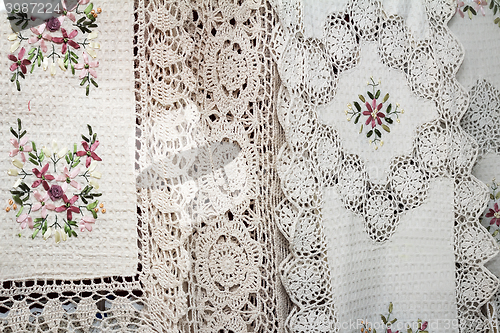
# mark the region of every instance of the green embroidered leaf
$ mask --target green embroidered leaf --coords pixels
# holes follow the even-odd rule
[[[412,329],[409,327],[407,329],[407,333],[413,333]]]
[[[12,127],[10,127],[10,130],[12,134],[16,137],[18,136],[17,132],[14,131]]]
[[[499,199],[500,197],[500,191],[496,194],[495,199]]]
[[[373,130],[369,130],[371,131],[367,132],[367,136],[368,138],[371,137],[372,133],[373,135]]]
[[[29,158],[29,161],[34,164],[37,165],[39,165],[39,163],[33,159],[31,158]]]
[[[360,135],[363,130],[363,125],[361,125],[359,133]]]
[[[394,324],[397,320],[396,318],[394,319],[389,323],[390,325]]]
[[[86,136],[82,135],[81,134],[82,139],[88,143],[89,141],[89,140]]]
[[[86,88],[86,96],[90,95],[89,94],[90,85],[87,85]]]
[[[380,97],[381,91],[379,90],[378,89],[375,95],[375,99],[378,99]]]
[[[73,230],[71,230],[71,232],[74,237],[78,237],[77,233]]]
[[[75,142],[73,149],[74,147],[73,152],[75,155],[77,152],[77,145]]]
[[[94,133],[92,141],[93,144],[95,142],[97,137],[97,133]]]
[[[392,124],[393,124],[393,120],[391,119],[392,118],[386,117],[384,118],[387,123]]]
[[[97,214],[98,213],[94,211],[96,210],[93,210],[91,211],[94,218],[97,219],[98,218]]]
[[[25,29],[28,25],[28,21],[26,21],[24,25],[23,24],[22,29]]]
[[[381,318],[385,326],[387,324],[387,320],[385,316],[383,315],[381,315]]]
[[[30,152],[29,155],[31,158],[36,159],[37,159],[36,155],[34,155],[34,154]]]
[[[462,10],[464,11],[462,12],[466,12],[468,10],[469,6],[467,5],[465,6],[464,6]]]
[[[383,124],[382,123],[382,127],[386,132],[390,132],[390,129],[387,125]]]
[[[492,235],[493,237],[497,236],[500,231],[500,229],[498,229],[494,231]]]
[[[19,138],[22,138],[27,132],[25,129],[21,134]]]
[[[17,204],[21,205],[23,204],[22,201],[19,196],[15,195],[12,197],[13,199]]]
[[[393,308],[393,304],[394,303],[390,302],[388,310],[390,314],[391,312],[392,314]]]
[[[24,79],[25,79],[25,75],[21,72],[19,72],[19,75]]]
[[[93,7],[93,3],[91,3],[85,8],[84,13],[87,15],[92,11]]]
[[[77,23],[77,24],[81,24],[85,19],[85,16],[84,16],[78,20]]]
[[[493,15],[497,15],[496,14],[498,10],[498,7],[495,5],[493,13]]]
[[[378,129],[374,129],[375,134],[379,137],[381,137],[381,134],[379,130]]]
[[[30,73],[32,74],[34,70],[35,66],[35,63],[33,63],[33,65],[31,67]]]
[[[39,228],[41,224],[42,223],[36,223],[36,225],[35,223],[33,227],[35,228]]]
[[[20,91],[21,90],[20,85],[20,83],[17,79],[16,82],[17,90]]]
[[[356,118],[355,119],[354,123],[357,124],[361,115],[362,114],[358,114]]]
[[[473,7],[469,6],[469,11],[472,12],[473,15],[477,15],[477,13]]]
[[[83,78],[83,79],[80,84],[82,86],[88,81],[88,77],[87,77]]]
[[[392,104],[389,104],[386,110],[387,115],[388,114],[391,113],[392,108]]]
[[[370,98],[370,99],[374,99],[374,97],[372,93],[368,91],[367,92],[367,93]]]
[[[17,214],[16,213],[16,217],[19,217],[22,213],[24,209],[24,206],[21,206]]]
[[[490,3],[489,8],[492,9],[493,9],[494,3],[494,1],[490,1]]]
[[[71,162],[68,156],[69,155],[65,155],[65,158],[67,162],[67,164],[71,164]]]
[[[91,210],[96,208],[98,204],[98,203],[97,199],[96,201],[86,206],[88,210]]]
[[[32,239],[34,239],[38,233],[40,229],[36,229],[32,235],[32,237],[31,235]]]
[[[384,96],[383,103],[385,103],[389,98],[389,93],[388,93]]]
[[[366,101],[363,95],[360,95],[358,96],[360,100],[364,103],[366,102]]]
[[[14,73],[11,79],[11,82],[15,82],[14,81],[16,77],[16,73]]]
[[[97,82],[92,78],[90,78],[90,80],[95,87],[97,88],[98,86]]]
[[[494,23],[497,24],[500,22],[500,17],[496,17],[498,18],[495,18]]]
[[[360,111],[361,113],[361,108],[358,102],[355,101],[354,104],[355,106],[359,113]]]
[[[23,182],[22,182],[19,187],[25,191],[26,192],[30,192],[30,188]]]
[[[490,199],[493,200],[496,198],[494,197],[493,194],[490,193]]]
[[[33,151],[35,151],[36,153],[37,150],[35,142],[32,141],[32,147]]]
[[[90,28],[96,28],[99,26],[96,24],[91,24],[87,26]]]
[[[487,231],[490,231],[491,227],[492,226],[488,226],[486,227]]]
[[[45,156],[44,152],[42,151],[44,150],[42,150],[39,157],[39,161],[42,162],[44,160]]]
[[[72,63],[71,68],[72,75],[75,75],[75,69],[73,64]]]

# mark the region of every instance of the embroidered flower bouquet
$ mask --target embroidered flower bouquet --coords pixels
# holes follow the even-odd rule
[[[75,230],[84,231],[92,231],[92,226],[98,218],[99,209],[105,214],[104,206],[96,199],[103,194],[95,192],[100,187],[95,179],[100,179],[101,174],[96,171],[97,163],[102,160],[95,152],[99,145],[97,134],[93,132],[92,127],[88,125],[88,136],[82,135],[82,140],[80,147],[75,143],[71,150],[66,147],[61,147],[54,141],[51,146],[37,147],[36,142],[28,140],[27,132],[22,126],[21,120],[18,119],[17,130],[11,127],[10,131],[14,137],[10,141],[14,147],[8,156],[15,158],[11,161],[14,167],[8,171],[9,175],[17,178],[11,191],[12,197],[6,210],[16,212],[16,219],[22,229],[28,228],[33,230],[32,236],[33,240],[39,233],[46,239],[54,235],[56,243],[78,235]]]

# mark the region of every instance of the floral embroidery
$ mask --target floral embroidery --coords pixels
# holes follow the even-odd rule
[[[380,100],[381,90],[377,88],[382,82],[375,83],[375,82],[372,76],[367,84],[367,85],[372,87],[372,91],[367,91],[366,96],[360,94],[359,99],[365,106],[361,106],[357,101],[353,101],[354,109],[351,103],[347,104],[348,110],[345,111],[348,121],[354,120],[354,124],[358,123],[361,116],[367,116],[360,128],[359,133],[362,133],[365,125],[369,129],[366,134],[367,138],[370,138],[369,143],[374,144],[374,148],[377,149],[383,145],[382,133],[379,129],[379,127],[389,133],[390,129],[389,125],[393,124],[394,120],[393,121],[394,116],[399,124],[399,114],[403,114],[404,110],[399,111],[400,106],[398,103],[394,108],[391,102],[386,106],[389,99],[389,93],[386,93],[382,100]]]
[[[500,200],[500,192],[499,183],[497,183],[495,177],[489,186],[490,192],[490,200],[487,208],[484,213],[484,215],[481,220],[482,223],[497,241],[500,247],[500,207],[498,203]]]
[[[484,7],[487,6],[493,11],[493,15],[496,15],[500,8],[500,0],[490,0],[489,6],[487,0],[467,0],[468,4],[461,0],[457,0],[456,12],[463,18],[465,17],[465,12],[468,16],[470,20],[479,13],[477,12],[481,12],[484,17],[485,13]],[[496,17],[493,22],[500,27],[500,17]]]
[[[360,321],[362,328],[361,326],[360,332],[363,333],[372,333],[370,332],[377,333],[375,326],[383,327],[383,332],[388,333],[400,333],[404,332],[400,330],[394,331],[392,326],[397,322],[396,318],[392,319],[390,318],[393,310],[393,305],[391,301],[388,308],[388,316],[380,315],[383,325],[376,325],[379,323],[375,323],[373,328],[371,324],[365,321]],[[415,325],[406,324],[406,327],[404,327],[407,333],[428,333],[427,329],[428,325],[427,321],[423,322],[419,318],[415,327]],[[400,328],[403,329],[403,327]]]
[[[61,16],[52,18],[46,21],[40,20],[40,24],[26,31],[15,32],[7,37],[12,43],[10,50],[13,53],[21,47],[17,57],[13,54],[7,56],[14,62],[9,69],[14,72],[11,78],[11,82],[15,83],[18,91],[21,90],[20,78],[25,79],[27,74],[32,74],[36,67],[41,67],[44,71],[49,70],[52,76],[57,75],[57,66],[64,72],[70,69],[73,76],[77,70],[81,70],[79,77],[81,86],[85,86],[87,96],[89,95],[91,86],[98,87],[96,69],[100,65],[97,60],[89,61],[88,56],[94,59],[98,56],[96,50],[100,48],[100,44],[94,40],[98,37],[98,33],[94,29],[98,27],[97,20],[98,14],[103,12],[101,8],[93,9],[94,5],[87,0],[79,0],[75,7],[68,7],[67,0],[62,0]],[[8,20],[16,20],[15,24],[24,28],[28,26],[29,19],[26,13],[17,12],[9,14]],[[79,7],[87,5],[83,11]],[[31,66],[28,71],[27,66]],[[24,59],[25,53],[27,57]]]
[[[95,152],[99,145],[97,134],[93,132],[92,127],[88,125],[89,136],[82,135],[83,141],[81,142],[82,150],[78,151],[78,145],[74,143],[72,151],[53,142],[51,147],[45,146],[39,150],[34,142],[28,140],[27,133],[19,118],[17,129],[9,128],[14,137],[10,141],[14,149],[9,153],[10,157],[21,157],[11,160],[14,167],[7,172],[11,176],[18,177],[11,191],[12,198],[5,210],[16,212],[16,220],[22,229],[28,228],[33,230],[32,236],[33,240],[40,231],[45,240],[54,235],[56,243],[64,241],[69,237],[77,237],[76,228],[81,232],[92,231],[93,226],[96,222],[100,207],[102,214],[106,212],[104,204],[95,199],[103,195],[94,191],[100,188],[96,180],[101,178],[101,173],[96,171],[96,165],[101,159]],[[84,169],[81,165],[83,156],[86,156]]]

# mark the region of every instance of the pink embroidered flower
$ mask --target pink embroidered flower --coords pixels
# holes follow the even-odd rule
[[[493,217],[490,222],[490,225],[497,224],[495,225],[500,226],[500,211],[499,207],[497,203],[494,204],[494,209],[492,209],[490,208],[488,213],[485,216],[489,218],[489,217]]]
[[[56,177],[56,180],[60,182],[64,182],[61,187],[64,192],[66,192],[68,185],[69,184],[75,188],[79,190],[82,189],[80,185],[74,178],[79,174],[80,170],[79,168],[72,170],[70,174],[67,167],[65,167],[63,172],[64,174]]]
[[[9,59],[14,62],[10,67],[10,71],[14,71],[19,67],[20,67],[23,74],[27,74],[27,70],[26,66],[31,64],[31,61],[27,59],[23,59],[24,56],[26,51],[24,47],[19,51],[18,56],[19,57],[17,57],[13,55],[12,54],[8,56]]]
[[[68,199],[66,195],[63,195],[62,198],[65,204],[62,206],[56,208],[55,210],[56,212],[60,212],[67,211],[67,220],[70,221],[72,220],[72,213],[79,213],[81,209],[72,205],[78,200],[78,196],[74,195],[71,199]]]
[[[102,159],[94,152],[95,150],[99,145],[99,141],[97,141],[89,148],[88,142],[82,141],[82,145],[85,150],[83,151],[78,151],[77,154],[79,156],[87,156],[86,163],[86,167],[88,168],[90,164],[92,159],[93,159],[97,161],[102,161]]]
[[[83,63],[79,63],[74,66],[75,68],[83,71],[80,74],[80,79],[84,78],[89,73],[95,78],[97,78],[97,74],[95,70],[92,68],[96,68],[100,65],[98,61],[93,61],[89,62],[87,54],[84,51],[83,56],[84,61]]]
[[[382,107],[383,104],[381,103],[377,106],[376,101],[377,103],[376,99],[373,99],[372,104],[368,102],[365,104],[368,110],[363,112],[363,115],[369,116],[367,120],[366,121],[365,125],[368,125],[371,121],[371,126],[373,129],[376,125],[376,121],[381,126],[382,122],[380,118],[384,118],[385,114],[379,111]]]
[[[41,216],[44,220],[45,219],[47,215],[47,210],[55,210],[56,206],[52,203],[47,203],[47,202],[49,198],[49,193],[44,196],[40,193],[36,191],[35,190],[34,195],[37,201],[40,201],[32,206],[32,211],[38,211],[41,207]]]
[[[27,145],[28,138],[24,136],[19,143],[16,139],[11,139],[10,141],[14,147],[14,148],[9,154],[10,158],[15,156],[19,153],[21,157],[23,164],[26,160],[26,156],[25,158],[24,152],[30,152],[32,151],[32,147],[31,145]]]
[[[50,181],[55,179],[55,177],[45,173],[47,172],[49,167],[49,163],[47,163],[42,169],[40,172],[37,168],[32,169],[33,172],[38,179],[32,184],[32,188],[36,188],[37,187],[41,184],[43,185],[44,189],[48,191],[50,187],[47,182],[48,179]]]
[[[33,44],[39,41],[40,41],[40,45],[43,52],[46,53],[47,51],[47,46],[45,42],[46,41],[51,41],[53,37],[48,34],[44,34],[44,32],[46,28],[46,23],[44,23],[36,27],[32,27],[30,30],[37,36],[33,36],[27,41],[31,44]]]
[[[53,32],[58,31],[61,26],[63,19],[63,17],[54,17],[50,19],[47,22],[46,28],[50,31]]]
[[[53,202],[54,200],[54,202],[62,198],[64,191],[61,186],[57,185],[52,185],[50,189],[47,192],[47,193]]]
[[[95,218],[88,216],[84,216],[81,218],[80,225],[80,230],[81,232],[85,231],[85,229],[89,231],[92,231],[92,226],[95,222]]]
[[[63,10],[61,13],[63,18],[66,17],[68,17],[71,21],[75,22],[76,20],[76,18],[75,15],[71,12],[77,7],[75,6],[70,9],[68,9],[67,4],[67,0],[62,0],[62,4]]]
[[[19,223],[21,223],[21,228],[24,229],[25,229],[27,225],[30,229],[33,229],[34,225],[32,217],[31,217],[27,214],[23,214],[19,216],[16,221]]]
[[[461,17],[464,18],[464,12],[462,11],[462,7],[466,6],[465,5],[464,1],[458,0],[457,1],[456,13],[457,11]]]
[[[57,44],[62,44],[62,54],[65,54],[67,50],[67,46],[68,44],[72,47],[76,49],[80,49],[80,45],[78,44],[74,41],[72,39],[78,35],[78,31],[74,30],[68,35],[65,29],[61,27],[61,30],[63,37],[54,37],[53,36],[52,41]]]
[[[399,331],[392,332],[391,328],[388,328],[387,331],[387,333],[399,333]]]
[[[483,6],[487,5],[487,2],[484,0],[474,0],[474,1],[476,4],[476,12],[478,12],[480,10],[482,12],[483,16],[485,16],[485,12]]]

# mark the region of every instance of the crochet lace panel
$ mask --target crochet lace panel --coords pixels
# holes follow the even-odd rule
[[[61,279],[4,280],[0,293],[0,327],[2,332],[43,331],[105,332],[109,331],[158,332],[283,332],[285,318],[289,310],[288,298],[280,282],[277,265],[288,252],[284,239],[277,229],[271,209],[281,196],[274,164],[282,132],[276,117],[275,100],[279,82],[273,59],[269,35],[277,21],[274,9],[265,1],[199,1],[137,0],[133,11],[132,3],[111,5],[109,1],[101,1],[98,6],[110,11],[108,26],[117,18],[130,29],[121,31],[130,43],[125,52],[134,53],[136,114],[135,162],[137,190],[137,224],[139,263],[134,275],[73,280]],[[103,49],[113,49],[113,35],[107,35],[101,42]]]
[[[425,2],[426,23],[430,32],[416,35],[406,26],[404,17],[387,13],[381,3],[374,1],[349,1],[344,9],[326,15],[322,37],[309,37],[303,18],[305,5],[299,1],[278,3],[281,24],[273,32],[275,55],[282,83],[278,99],[278,115],[287,140],[280,150],[278,166],[282,189],[286,197],[275,209],[279,228],[290,243],[291,253],[281,265],[282,281],[296,307],[287,318],[288,327],[295,332],[325,332],[342,328],[334,303],[340,292],[332,285],[333,263],[329,262],[330,240],[325,232],[325,205],[333,205],[325,200],[325,193],[334,188],[344,209],[362,220],[367,242],[386,246],[399,231],[401,218],[427,203],[431,186],[440,177],[451,179],[454,186],[453,223],[455,268],[456,306],[460,331],[487,331],[491,328],[489,318],[481,313],[481,306],[487,303],[498,287],[498,280],[482,265],[498,252],[491,238],[477,221],[486,201],[485,187],[470,174],[477,152],[477,143],[457,124],[467,107],[467,94],[454,77],[463,56],[462,47],[445,26],[456,8],[450,3]],[[381,143],[382,128],[387,132],[383,136],[393,135],[393,120],[383,127],[377,118],[387,118],[392,108],[381,106],[382,94],[373,92],[369,99],[352,90],[354,103],[343,106],[348,119],[344,124],[338,121],[325,122],[325,111],[336,112],[338,119],[344,115],[335,99],[345,98],[338,91],[346,92],[345,84],[356,87],[356,83],[346,81],[346,76],[356,81],[356,66],[363,66],[369,86],[378,87],[376,75],[382,75],[374,62],[371,67],[359,57],[376,53],[388,72],[399,71],[410,90],[421,100],[431,101],[437,111],[433,119],[428,119],[407,132],[413,138],[409,148],[393,155],[386,153],[380,160],[389,160],[389,168],[381,168],[384,174],[378,177],[369,170],[377,161],[372,152],[381,153],[388,144]],[[347,141],[356,140],[343,134],[353,121],[358,124],[359,114],[368,128],[358,127],[360,135],[370,138],[371,151]],[[351,290],[377,289],[376,280],[366,281],[366,276],[355,278],[351,276]],[[402,122],[411,120],[405,115],[397,116]],[[362,258],[354,256],[351,266]],[[359,298],[357,308],[364,307]],[[370,52],[362,51],[369,46]]]

